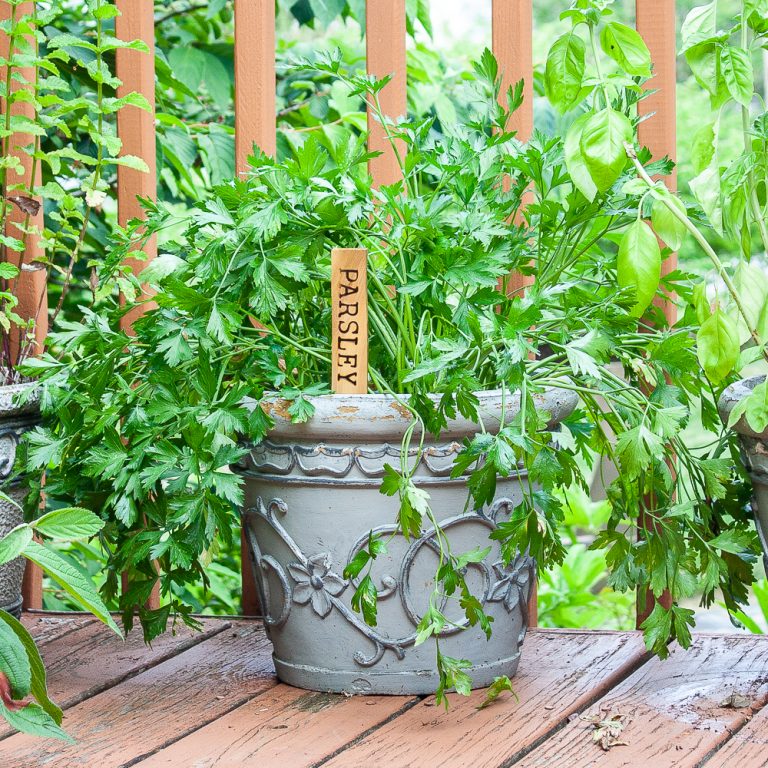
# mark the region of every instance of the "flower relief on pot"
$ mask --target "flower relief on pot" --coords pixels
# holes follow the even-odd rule
[[[409,632],[396,637],[388,636],[386,629],[370,626],[342,599],[347,591],[357,587],[357,580],[342,578],[345,562],[334,563],[329,551],[303,553],[280,520],[291,513],[283,499],[273,499],[266,504],[259,496],[253,506],[245,511],[244,516],[267,524],[287,551],[285,556],[275,556],[275,546],[268,555],[261,551],[252,525],[245,525],[255,567],[265,614],[265,625],[272,630],[280,630],[289,622],[294,610],[309,610],[322,620],[336,611],[362,636],[374,644],[372,655],[357,649],[353,654],[354,661],[363,668],[378,664],[387,649],[403,660],[407,648],[417,643],[416,628],[422,619],[415,604],[424,591],[422,570],[415,578],[416,563],[421,554],[439,552],[434,529],[429,529],[409,542],[400,560],[390,562],[395,572],[379,576],[378,599],[380,604],[395,598],[408,619]],[[481,585],[478,596],[483,607],[490,603],[500,604],[508,614],[519,610],[524,619],[516,642],[523,642],[528,621],[528,601],[535,576],[533,558],[519,554],[506,565],[501,558],[469,563],[463,570],[473,569]],[[443,521],[440,528],[448,535],[463,527],[479,525],[487,531],[494,530],[499,514],[507,515],[514,505],[509,499],[501,498],[492,504],[489,510],[456,515]],[[455,635],[468,626],[465,618],[443,629],[441,636]],[[369,532],[363,532],[350,553],[347,561],[351,561],[368,540]],[[385,537],[396,533],[396,524],[378,526],[374,533]],[[270,595],[270,573],[274,574],[282,594]]]
[[[348,582],[331,570],[331,559],[329,553],[318,553],[307,558],[306,563],[292,562],[288,564],[288,570],[294,581],[292,598],[294,603],[301,605],[310,604],[313,611],[323,619],[331,612],[333,605],[330,598],[339,597],[348,586]]]

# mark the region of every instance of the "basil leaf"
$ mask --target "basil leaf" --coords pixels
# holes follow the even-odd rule
[[[582,87],[585,68],[585,42],[572,30],[557,39],[550,49],[546,62],[545,77],[545,86],[546,94],[553,106],[561,112],[565,112],[577,103]]]
[[[729,93],[733,99],[744,106],[748,106],[752,100],[754,89],[754,74],[752,62],[749,52],[742,48],[725,45],[720,51],[720,63],[722,75]]]
[[[606,54],[614,60],[627,73],[634,76],[651,77],[651,56],[649,50],[639,33],[635,30],[623,24],[616,22],[609,22],[603,28],[600,35],[601,45]]]
[[[624,143],[633,141],[633,126],[624,114],[609,108],[605,108],[591,116],[582,129],[580,148],[587,168],[594,183],[598,190],[604,191],[611,187],[621,174],[627,162],[627,158]]]
[[[575,187],[591,202],[595,197],[598,190],[593,181],[582,154],[580,145],[583,129],[593,113],[586,113],[575,120],[567,131],[564,143],[564,156],[567,170]]]
[[[697,334],[697,355],[700,362],[710,380],[716,384],[723,380],[733,369],[738,359],[739,353],[739,346],[737,329],[735,324],[718,306],[713,313],[701,326]]]
[[[617,264],[618,284],[623,288],[629,287],[634,289],[636,301],[630,311],[633,316],[640,317],[653,299],[658,288],[661,274],[661,255],[659,245],[655,235],[648,225],[638,219],[627,228],[620,243]]]
[[[652,206],[651,217],[652,226],[657,235],[673,250],[678,250],[681,246],[687,230],[685,224],[680,221],[670,209],[669,206],[673,206],[681,215],[686,215],[686,208],[682,201],[674,195],[664,193],[661,198],[655,198]]]

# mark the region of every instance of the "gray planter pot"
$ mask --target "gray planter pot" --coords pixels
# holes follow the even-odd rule
[[[24,406],[17,406],[14,401],[18,393],[36,386],[31,383],[0,386],[0,483],[4,484],[4,492],[12,499],[18,503],[24,498],[25,490],[21,483],[17,480],[9,484],[7,480],[12,474],[16,456],[16,451],[22,434],[37,425],[40,420],[38,398],[33,396]],[[21,593],[25,562],[23,558],[22,557],[0,566],[0,608],[18,617],[21,613],[22,603]],[[19,507],[4,500],[0,500],[0,538],[24,521]]]
[[[759,434],[751,429],[743,417],[733,427],[739,436],[744,464],[753,484],[753,510],[758,534],[762,545],[765,568],[768,573],[768,430]],[[722,420],[727,423],[733,409],[738,403],[749,395],[754,388],[764,380],[766,376],[758,376],[736,382],[725,389],[718,403],[718,407]]]
[[[399,502],[378,492],[385,464],[399,465],[401,440],[410,423],[409,412],[394,399],[383,395],[335,395],[311,399],[317,411],[306,424],[290,424],[284,401],[274,401],[269,408],[276,424],[268,440],[254,447],[238,469],[246,478],[246,501],[243,516],[278,677],[291,685],[321,691],[385,694],[423,694],[433,692],[438,683],[433,642],[415,646],[415,629],[426,608],[436,567],[436,545],[429,530],[416,541],[397,536],[388,545],[388,554],[377,559],[371,575],[379,591],[378,627],[369,627],[349,605],[357,584],[341,576],[346,564],[365,545],[370,529],[385,535],[393,531]],[[527,602],[536,571],[532,559],[522,555],[504,567],[498,544],[489,540],[488,535],[522,498],[519,478],[499,478],[495,502],[486,509],[465,511],[468,496],[465,478],[450,479],[451,468],[463,439],[478,432],[477,425],[458,417],[444,430],[439,441],[427,440],[419,452],[417,439],[409,454],[417,485],[430,493],[431,507],[457,553],[491,545],[486,561],[468,568],[468,582],[493,620],[493,634],[489,641],[478,627],[446,631],[440,642],[443,654],[472,661],[470,672],[476,687],[488,686],[496,676],[515,674],[527,625]],[[538,398],[538,407],[551,415],[553,425],[568,415],[578,402],[574,395],[554,389]],[[487,431],[498,429],[502,412],[501,392],[481,393],[481,417]],[[506,397],[507,421],[517,411],[518,400]],[[461,612],[448,608],[448,614],[460,622]]]

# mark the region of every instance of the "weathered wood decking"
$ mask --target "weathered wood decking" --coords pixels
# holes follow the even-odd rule
[[[447,714],[428,697],[348,697],[304,692],[278,683],[274,677],[269,644],[259,621],[206,620],[204,632],[162,637],[147,649],[136,632],[124,644],[90,618],[29,614],[23,619],[39,643],[49,671],[50,693],[65,709],[65,726],[78,742],[72,746],[0,730],[0,765],[18,768],[118,767],[163,768],[313,768],[402,768],[437,764],[443,768],[627,766],[694,766],[751,768],[768,765],[768,637],[698,635],[690,652],[675,650],[668,662],[648,658],[638,633],[531,630],[515,685],[519,701],[507,696],[482,711],[476,708],[484,696],[479,690],[469,699],[455,696]],[[623,723],[614,736],[623,743],[605,751],[593,737],[596,719]]]

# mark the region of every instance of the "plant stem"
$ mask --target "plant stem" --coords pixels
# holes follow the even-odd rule
[[[761,210],[757,195],[752,164],[748,162],[748,197],[753,217],[757,225],[763,245],[764,251],[768,254],[768,229]],[[750,156],[752,149],[749,129],[750,117],[749,106],[741,104],[742,129],[745,153]],[[742,2],[741,33],[741,46],[745,51],[749,51],[748,25],[746,23],[745,2]]]
[[[591,23],[589,26],[589,32],[590,42],[595,62],[596,72],[605,101],[605,107],[610,109],[610,100],[607,85],[603,77],[599,54],[597,47],[595,35],[595,28]]]

